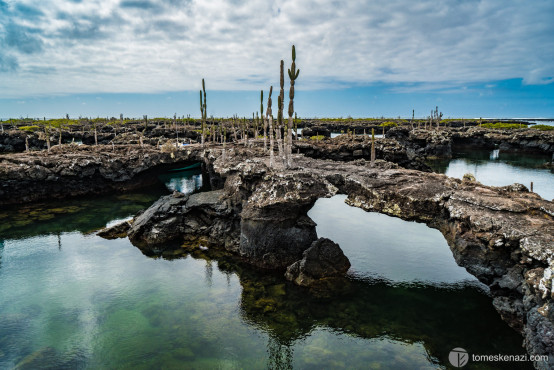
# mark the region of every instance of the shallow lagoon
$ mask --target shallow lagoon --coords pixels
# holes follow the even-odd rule
[[[455,263],[446,243],[438,231],[382,215],[367,213],[343,204],[344,196],[319,200],[309,214],[318,224],[318,235],[329,237],[339,243],[353,264],[348,277],[339,287],[321,294],[291,285],[278,274],[260,273],[223,254],[217,256],[198,253],[170,260],[146,257],[126,239],[103,240],[91,232],[115,219],[123,219],[152,203],[163,191],[158,188],[136,193],[54,203],[3,211],[0,255],[0,368],[48,366],[56,368],[318,368],[434,368],[446,366],[449,349],[460,346],[474,353],[522,353],[521,337],[503,323],[493,308],[485,288]],[[39,214],[50,215],[40,220]]]
[[[486,185],[499,186],[509,185],[518,182],[530,188],[530,182],[534,183],[534,191],[545,199],[550,200],[554,199],[554,172],[544,166],[551,158],[546,155],[538,155],[518,153],[507,153],[497,149],[492,151],[472,149],[474,150],[461,151],[453,153],[453,158],[449,160],[437,160],[429,163],[435,172],[444,173],[450,177],[462,178],[465,173],[472,173],[478,181]]]

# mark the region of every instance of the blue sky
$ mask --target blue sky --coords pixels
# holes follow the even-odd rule
[[[248,1],[142,0],[0,0],[0,117],[109,116],[170,116],[174,114],[199,116],[198,92],[202,77],[206,79],[209,116],[250,115],[259,108],[259,90],[278,89],[280,58],[290,67],[290,46],[297,46],[297,65],[301,71],[296,84],[295,107],[300,117],[408,117],[414,108],[418,117],[426,116],[435,105],[448,117],[554,117],[554,1],[446,1],[426,0],[418,1],[254,0]]]

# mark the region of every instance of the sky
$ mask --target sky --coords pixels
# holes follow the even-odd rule
[[[340,1],[334,0],[209,0],[0,0],[0,117],[118,116],[122,112],[126,117],[187,115],[200,116],[198,92],[205,77],[208,102],[208,116],[249,116],[260,109],[260,89],[266,100],[270,85],[274,87],[274,114],[276,110],[280,59],[288,69],[291,63],[291,46],[296,44],[296,65],[301,71],[295,85],[295,109],[300,117],[409,117],[414,109],[416,117],[426,117],[435,106],[447,117],[554,117],[554,2],[549,0],[518,1],[476,0],[455,1],[425,0]],[[285,78],[285,93],[288,102],[289,80]]]

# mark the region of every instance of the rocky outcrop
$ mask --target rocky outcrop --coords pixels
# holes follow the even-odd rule
[[[185,240],[192,241],[204,240],[206,243],[222,245],[229,250],[236,250],[238,242],[238,221],[230,206],[230,202],[224,196],[224,190],[213,191],[193,194],[189,196],[176,192],[174,194],[162,197],[149,208],[134,219],[128,233],[129,238],[134,245],[138,247],[147,255],[156,254],[175,247],[171,243],[177,241],[181,243]]]
[[[298,152],[312,158],[323,159],[330,159],[336,161],[351,161],[361,159],[369,160],[371,157],[371,138],[367,136],[352,136],[342,135],[333,139],[317,140],[307,140],[295,142],[293,148],[295,152]],[[375,148],[376,158],[395,163],[404,168],[414,169],[427,172],[431,172],[431,168],[414,156],[410,156],[407,150],[395,140],[390,139],[379,138],[375,140]]]
[[[26,149],[26,137],[28,142],[30,149],[41,149],[46,147],[46,143],[39,139],[39,134],[35,133],[27,132],[19,130],[7,130],[0,133],[0,153],[21,152]]]
[[[158,182],[156,175],[168,169],[191,164],[202,160],[203,151],[199,147],[168,152],[164,152],[155,147],[134,145],[116,146],[86,146],[64,145],[60,147],[53,147],[50,152],[45,151],[4,155],[0,155],[0,204],[13,204],[48,199],[65,198],[73,196],[104,193],[134,189]]]
[[[337,244],[326,238],[320,238],[312,243],[310,247],[303,252],[302,259],[294,263],[288,267],[284,277],[300,286],[310,286],[324,278],[343,277],[350,267],[350,263],[348,259]]]
[[[448,158],[452,156],[453,151],[470,148],[487,149],[491,150],[497,148],[504,151],[513,152],[522,151],[552,155],[554,151],[554,131],[542,131],[534,129],[500,130],[477,127],[457,128],[444,128],[428,130],[419,129],[413,130],[405,126],[392,128],[386,137],[393,138],[403,145],[411,158],[420,157],[420,158],[439,157]]]
[[[49,182],[44,172],[60,177],[57,181],[66,188],[72,175],[60,172],[71,168],[71,163],[80,164],[72,169],[81,179],[107,178],[113,183],[125,179],[131,179],[148,168],[194,159],[203,161],[207,172],[224,182],[223,190],[188,196],[176,195],[163,198],[134,220],[128,236],[147,253],[156,253],[169,247],[170,242],[193,241],[200,237],[211,242],[224,244],[225,248],[257,266],[284,269],[299,260],[316,239],[314,224],[307,217],[307,212],[318,198],[339,194],[348,194],[347,203],[371,212],[379,212],[409,220],[422,222],[443,232],[457,262],[489,287],[493,304],[504,320],[524,336],[527,350],[533,354],[549,354],[554,362],[554,305],[553,288],[554,254],[554,203],[547,201],[519,186],[497,188],[451,178],[443,175],[399,168],[396,164],[379,160],[372,166],[364,159],[343,162],[338,167],[336,161],[310,158],[299,154],[293,155],[294,168],[268,168],[268,158],[259,148],[229,147],[224,155],[221,147],[178,151],[172,155],[155,150],[130,150],[124,162],[115,166],[116,157],[99,151],[91,162],[90,157],[59,156],[49,159],[48,155],[33,157],[18,156],[2,157],[2,186],[7,177],[13,193],[16,184],[31,184],[31,190]],[[124,167],[130,163],[136,164],[131,168]]]
[[[527,287],[525,275],[528,271],[540,268],[548,269],[554,258],[554,205],[518,185],[497,188],[451,178],[442,175],[398,168],[389,162],[376,161],[373,167],[365,160],[347,162],[340,166],[333,161],[317,160],[294,155],[295,168],[285,171],[267,169],[267,158],[252,158],[245,164],[235,165],[232,160],[225,165],[216,159],[213,168],[227,176],[226,191],[242,189],[243,210],[254,209],[253,213],[246,212],[240,217],[250,220],[268,218],[270,214],[280,214],[289,208],[299,221],[300,209],[308,209],[318,197],[329,196],[339,193],[348,194],[348,203],[353,206],[427,224],[440,230],[448,242],[457,262],[490,288],[493,304],[505,321],[525,336],[526,345],[529,353],[554,354],[554,349],[547,344],[554,338],[554,321],[548,308],[553,304],[551,296],[552,276],[545,273],[537,289]],[[245,257],[260,257],[254,253]]]

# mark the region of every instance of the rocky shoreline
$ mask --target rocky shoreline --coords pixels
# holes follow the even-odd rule
[[[437,174],[404,169],[390,162],[376,161],[374,167],[366,160],[347,162],[338,167],[335,161],[314,159],[299,155],[294,156],[295,169],[269,169],[266,156],[250,156],[245,160],[239,148],[223,157],[216,149],[206,152],[205,162],[224,182],[224,188],[199,195],[184,197],[176,194],[162,199],[134,220],[128,234],[132,242],[148,254],[162,252],[164,248],[179,248],[182,243],[222,244],[227,251],[234,253],[255,266],[287,271],[287,277],[299,284],[308,285],[342,275],[347,262],[341,261],[335,266],[329,266],[325,257],[306,262],[307,257],[314,254],[306,251],[318,240],[314,223],[306,214],[318,198],[347,193],[347,204],[369,211],[380,212],[407,220],[422,222],[441,231],[448,242],[457,262],[489,287],[494,307],[508,324],[523,335],[528,353],[554,355],[554,333],[552,280],[554,241],[554,204],[529,191],[522,185],[491,187],[470,181],[464,181]],[[317,278],[312,277],[314,271],[327,271]],[[171,233],[180,225],[178,233]]]
[[[187,165],[198,162],[198,150],[173,150],[165,152],[151,145],[130,145],[116,146],[108,145],[90,146],[65,145],[52,148],[50,152],[46,151],[0,155],[0,205],[15,204],[50,199],[60,199],[68,197],[130,190],[153,184],[158,181],[156,175],[168,169]]]
[[[456,128],[442,128],[438,130],[411,130],[406,126],[392,128],[386,136],[396,140],[404,147],[410,158],[450,158],[453,152],[462,148],[466,149],[470,148],[490,150],[497,149],[508,152],[523,152],[544,154],[552,157],[554,153],[554,131],[542,131],[534,129],[502,130],[494,130],[478,127]]]
[[[457,262],[489,287],[493,305],[505,321],[523,336],[526,349],[531,354],[548,354],[554,362],[554,297],[552,280],[554,267],[554,204],[529,191],[522,185],[491,187],[472,181],[464,181],[437,174],[404,168],[398,164],[417,163],[396,142],[381,140],[378,149],[382,157],[399,163],[377,159],[374,164],[367,160],[367,141],[355,139],[349,144],[338,141],[335,145],[297,143],[294,157],[292,169],[270,168],[268,157],[259,146],[228,145],[224,150],[223,145],[193,145],[177,150],[138,145],[58,148],[49,152],[12,154],[0,156],[1,204],[127,189],[134,186],[144,186],[157,172],[200,161],[213,191],[188,195],[177,193],[163,197],[129,223],[102,232],[109,237],[126,236],[146,254],[157,255],[183,246],[223,248],[257,267],[281,271],[297,284],[311,286],[343,275],[350,264],[338,246],[330,241],[318,239],[314,223],[306,214],[319,198],[346,193],[348,204],[366,210],[424,223],[442,232]],[[553,363],[536,366],[551,367]]]

